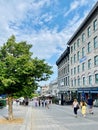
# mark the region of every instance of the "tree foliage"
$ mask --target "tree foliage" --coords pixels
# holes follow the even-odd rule
[[[15,95],[30,95],[37,87],[39,81],[43,81],[48,80],[51,74],[53,73],[52,68],[52,67],[48,65],[45,61],[46,60],[41,60],[37,58],[32,58],[33,53],[30,52],[30,50],[32,47],[32,45],[31,44],[27,44],[26,41],[22,41],[17,43],[15,39],[15,36],[12,35],[7,41],[0,49],[0,93],[4,94]]]

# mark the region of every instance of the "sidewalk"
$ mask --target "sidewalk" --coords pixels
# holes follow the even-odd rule
[[[23,123],[19,123],[15,124],[17,123],[13,123],[9,124],[11,123],[7,124],[0,124],[0,130],[31,130],[31,120],[32,116],[31,118],[32,113],[32,109],[31,106],[23,106],[17,105],[19,106],[14,105],[13,108],[14,117],[17,118],[23,118]],[[0,109],[0,119],[4,118],[8,116],[8,108],[6,107],[7,108]]]
[[[78,117],[76,118],[74,117],[73,110],[71,106],[63,106],[52,104],[54,105],[48,106],[50,107],[49,109],[44,107],[35,107],[31,104],[28,105],[30,106],[14,106],[14,117],[19,117],[24,118],[24,122],[21,124],[0,124],[0,130],[88,130],[86,129],[93,130],[97,130],[98,128],[98,108],[94,108],[94,115],[92,115],[88,114],[87,117],[83,118],[79,109],[78,113]],[[7,108],[3,108],[5,109],[0,109],[0,118],[5,118],[3,117],[7,116]]]
[[[53,116],[47,114],[50,113],[53,111],[54,111],[54,109],[52,110],[50,107],[49,109],[45,108],[33,108],[32,119],[32,129],[30,130],[69,130],[65,127],[61,125],[63,124],[60,124],[57,120],[56,122],[54,118],[51,117]]]
[[[73,113],[73,109],[72,106],[63,106],[52,104],[54,105],[51,105],[49,109],[40,107],[33,107],[32,110],[32,123],[31,121],[32,125],[31,130],[88,130],[86,129],[93,130],[98,130],[98,108],[94,107],[94,113],[93,115],[88,113],[87,113],[86,117],[83,117],[81,113],[81,109],[79,109],[78,113],[78,117],[76,118]]]

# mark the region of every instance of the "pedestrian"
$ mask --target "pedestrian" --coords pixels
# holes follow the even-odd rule
[[[29,102],[29,100],[27,96],[24,100],[25,105],[28,106]]]
[[[89,112],[91,114],[93,114],[93,99],[89,97],[88,98],[87,102],[88,106]]]
[[[43,108],[44,106],[44,102],[43,98],[41,102],[42,106]]]
[[[84,118],[86,116],[86,112],[87,108],[86,105],[87,105],[85,101],[82,101],[81,106],[81,112]]]
[[[74,99],[72,106],[74,110],[75,117],[77,117],[77,111],[79,108],[79,104],[77,100],[78,99]]]
[[[39,106],[38,105],[38,102],[36,98],[35,100],[35,107]]]
[[[39,103],[39,108],[41,103],[40,99],[39,98],[38,105]]]
[[[49,109],[49,99],[46,99],[45,102],[45,107]]]

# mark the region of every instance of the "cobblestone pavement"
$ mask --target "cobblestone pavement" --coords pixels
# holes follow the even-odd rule
[[[98,130],[98,108],[94,108],[94,114],[92,115],[88,113],[87,113],[86,117],[82,117],[81,112],[81,110],[78,111],[78,117],[76,118],[73,113],[73,108],[70,106],[63,106],[55,105],[51,105],[49,109],[44,108],[40,107],[41,108],[37,107],[38,108],[33,107],[32,110],[32,130],[88,130],[86,129],[93,130]]]
[[[19,117],[24,119],[24,122],[19,124],[20,123],[16,123],[4,124],[0,124],[0,130],[30,130],[31,128],[31,118],[32,110],[31,106],[27,106],[26,108],[26,106],[22,106],[18,105],[17,107],[17,105],[13,105],[13,114],[15,118],[19,118]],[[0,119],[4,119],[4,118],[8,117],[8,108],[6,107],[2,109],[0,109]]]
[[[80,109],[78,112],[78,117],[76,118],[73,113],[73,108],[70,106],[62,106],[53,104],[49,106],[49,109],[48,109],[44,107],[35,107],[31,102],[28,107],[24,106],[14,106],[14,116],[16,117],[20,117],[24,118],[24,123],[22,124],[0,124],[0,130],[98,130],[98,108],[96,107],[94,107],[94,114],[92,115],[88,113],[87,113],[86,117],[82,117]],[[0,118],[4,118],[6,114],[7,117],[7,108],[3,108],[5,109],[0,109]]]

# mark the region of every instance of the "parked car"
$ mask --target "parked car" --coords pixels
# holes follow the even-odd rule
[[[94,106],[97,107],[98,107],[98,99],[95,99],[94,102]]]

